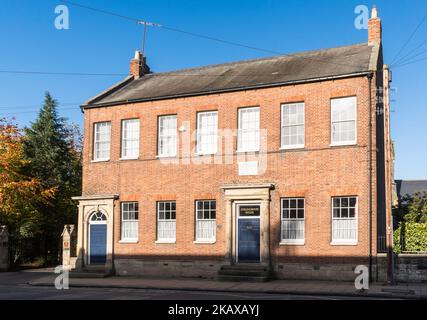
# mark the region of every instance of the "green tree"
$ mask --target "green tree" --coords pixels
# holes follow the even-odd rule
[[[27,174],[40,180],[46,188],[56,188],[55,197],[47,204],[42,205],[39,209],[41,213],[40,226],[42,233],[40,240],[40,250],[46,262],[49,257],[57,257],[60,241],[60,235],[64,224],[76,222],[76,206],[70,198],[81,193],[81,163],[80,136],[77,129],[67,124],[65,119],[58,116],[57,109],[57,102],[50,94],[46,93],[43,105],[35,122],[32,123],[30,128],[25,129],[24,149],[25,155],[29,162],[26,168]]]
[[[38,209],[40,205],[45,204],[54,196],[55,188],[51,188],[45,189],[39,179],[24,174],[24,169],[29,163],[24,156],[23,139],[22,134],[16,125],[3,119],[0,119],[0,225],[7,225],[14,243],[12,250],[13,263],[19,262],[23,257],[23,251],[32,251],[24,248],[41,232],[40,225],[41,215]]]
[[[405,202],[407,203],[407,212],[404,216],[404,220],[407,222],[422,223],[427,223],[427,192],[426,191],[422,192],[414,193],[414,196],[405,198]]]

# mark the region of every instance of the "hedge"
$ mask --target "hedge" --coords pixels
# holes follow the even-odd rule
[[[412,223],[402,222],[397,230],[394,231],[394,250],[396,253],[405,252],[427,252],[427,223]]]

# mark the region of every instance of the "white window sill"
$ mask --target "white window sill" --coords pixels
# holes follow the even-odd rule
[[[111,160],[109,159],[98,159],[96,160],[92,160],[91,163],[95,163],[108,162]]]
[[[168,158],[172,159],[177,157],[176,153],[175,155],[157,155],[156,158],[159,159],[168,159]]]
[[[332,246],[357,246],[359,242],[351,240],[353,241],[333,241],[329,244]]]
[[[209,153],[210,152],[202,153],[197,152],[196,154],[195,152],[195,156],[212,156],[217,155],[217,152],[213,152]]]
[[[128,158],[121,158],[118,160],[122,161],[137,160],[139,160],[139,157],[130,157]]]
[[[290,146],[284,146],[279,149],[281,150],[291,150],[304,149],[305,147],[305,145],[294,145]]]
[[[305,240],[282,240],[279,245],[282,246],[304,246],[305,244]]]
[[[349,146],[353,146],[357,145],[357,142],[355,141],[350,141],[346,142],[332,143],[331,142],[330,147],[334,147]]]
[[[192,242],[195,244],[200,244],[211,245],[216,243],[216,240],[197,240]]]
[[[119,243],[122,244],[136,244],[140,242],[137,240],[120,240]]]
[[[176,244],[176,240],[158,240],[154,242],[156,243],[154,244]]]
[[[236,150],[236,153],[256,153],[261,151],[258,149],[256,150]]]

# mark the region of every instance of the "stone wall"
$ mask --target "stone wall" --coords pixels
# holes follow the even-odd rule
[[[6,226],[0,226],[0,271],[7,271],[9,268],[9,237],[8,233],[7,228]]]
[[[188,261],[166,260],[153,260],[149,261],[140,259],[115,259],[114,263],[116,275],[123,276],[135,276],[158,277],[166,278],[171,277],[197,278],[212,279],[217,278],[220,267],[225,264],[224,262],[214,261]]]
[[[293,280],[326,280],[349,281],[354,281],[357,275],[354,272],[355,266],[348,264],[324,264],[318,265],[307,263],[280,263],[275,266],[275,273],[278,279]]]
[[[224,261],[199,261],[159,260],[131,259],[121,258],[115,260],[114,264],[116,276],[138,276],[151,277],[174,278],[194,278],[217,279],[220,267],[229,263]],[[329,280],[353,282],[357,276],[354,272],[357,264],[333,263],[329,264],[305,263],[278,263],[273,266],[274,275],[276,279],[297,280]],[[378,281],[382,282],[386,281],[386,268],[378,268],[374,262],[373,269],[373,281]],[[386,259],[380,260],[386,263]]]
[[[427,282],[427,254],[400,254],[395,261],[395,279],[399,282],[409,282],[416,283]]]

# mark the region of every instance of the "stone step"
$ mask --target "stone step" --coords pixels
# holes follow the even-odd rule
[[[269,271],[269,267],[267,266],[255,264],[237,264],[233,265],[223,265],[221,268],[221,270],[249,270],[254,271],[252,270],[261,271]]]
[[[264,282],[268,281],[271,277],[270,267],[256,264],[237,264],[235,265],[226,265],[222,266],[218,272],[218,279],[221,281],[246,282]]]
[[[264,277],[268,277],[269,275],[269,271],[267,270],[250,270],[232,269],[220,269],[218,272],[219,275],[223,275],[240,276],[245,276]]]

